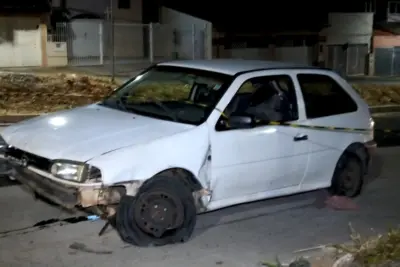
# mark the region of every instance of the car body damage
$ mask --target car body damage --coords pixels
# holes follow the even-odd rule
[[[151,125],[152,120],[141,116],[129,117],[133,123],[130,131],[118,131],[114,133],[109,128],[106,133],[97,125],[93,125],[86,131],[85,135],[95,137],[89,140],[89,144],[85,143],[86,138],[79,139],[76,135],[77,142],[73,142],[70,138],[68,148],[61,149],[66,137],[74,134],[69,125],[59,126],[52,125],[57,118],[74,123],[77,117],[81,118],[78,122],[83,124],[82,119],[89,115],[94,122],[99,121],[116,111],[94,106],[90,106],[70,111],[34,119],[30,124],[28,120],[21,125],[10,126],[1,134],[7,143],[29,153],[34,153],[53,160],[60,158],[67,158],[74,161],[80,161],[91,166],[96,166],[101,174],[101,179],[95,178],[87,180],[83,183],[68,181],[55,177],[50,173],[38,169],[31,166],[28,170],[54,181],[76,189],[78,195],[76,204],[85,207],[101,205],[117,204],[122,195],[134,196],[143,182],[159,173],[168,173],[168,170],[184,170],[192,175],[202,187],[206,188],[209,183],[208,179],[209,165],[206,161],[209,145],[207,124],[197,127],[177,124],[174,128],[174,123],[167,122],[167,128],[151,129],[151,126],[142,126],[138,129],[137,122],[148,121],[144,125]],[[24,163],[9,157],[11,163],[19,165]],[[190,157],[182,157],[182,155],[193,155]],[[109,149],[116,146],[121,148]],[[14,172],[11,176],[19,175]],[[92,143],[97,139],[96,145]],[[28,132],[31,137],[26,137]],[[99,116],[97,121],[95,115]],[[121,113],[116,115],[126,115]]]
[[[97,204],[102,205],[106,202],[113,204],[117,203],[122,195],[126,195],[135,196],[141,185],[148,179],[158,174],[169,176],[174,176],[178,175],[181,179],[185,179],[189,182],[196,185],[193,191],[195,198],[201,198],[198,203],[199,211],[205,209],[205,205],[209,203],[211,189],[209,190],[211,175],[211,161],[211,149],[208,138],[208,130],[206,124],[193,129],[149,142],[144,145],[139,145],[132,147],[126,147],[95,157],[87,162],[90,165],[98,166],[102,173],[102,188],[94,188],[89,192],[87,189],[83,191],[86,197],[83,199],[97,201]],[[90,206],[94,204],[94,201],[82,203],[85,206]],[[116,162],[112,158],[124,159]],[[182,157],[182,155],[193,155],[190,157]],[[177,143],[183,144],[177,147]],[[196,142],[192,142],[193,138]],[[163,147],[163,151],[159,150]]]
[[[4,158],[11,168],[1,168],[12,171],[10,175],[35,192],[66,208],[86,208],[95,209],[112,223],[124,241],[140,246],[157,245],[186,241],[193,233],[197,214],[243,203],[326,188],[337,195],[356,196],[360,193],[365,173],[370,161],[374,127],[368,107],[346,81],[332,71],[260,61],[217,61],[182,61],[158,64],[131,79],[101,102],[87,106],[40,116],[8,127],[0,135],[0,160]],[[350,183],[344,179],[354,170]],[[350,128],[362,129],[353,132]]]

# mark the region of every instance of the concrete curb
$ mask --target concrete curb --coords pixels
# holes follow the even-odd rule
[[[380,105],[378,106],[371,106],[370,109],[371,113],[385,113],[400,112],[400,105]]]

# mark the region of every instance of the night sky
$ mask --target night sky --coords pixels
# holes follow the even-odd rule
[[[320,1],[310,0],[298,1],[294,0],[266,1],[249,0],[241,1],[203,0],[199,1],[163,0],[144,0],[144,18],[148,21],[157,19],[156,9],[157,5],[162,6],[162,5],[211,21],[215,27],[228,30],[230,29],[251,31],[293,30],[301,30],[317,28],[321,25],[326,25],[328,12],[363,12],[366,0],[334,1]],[[375,2],[378,6],[379,11],[376,17],[384,19],[386,12],[386,6],[387,0],[376,0]]]

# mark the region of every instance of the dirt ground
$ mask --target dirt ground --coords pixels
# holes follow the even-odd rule
[[[110,78],[72,74],[21,74],[8,73],[0,75],[0,115],[35,115],[59,110],[72,108],[100,101],[103,97],[107,95],[121,83],[121,81],[112,83]],[[369,105],[396,105],[400,104],[400,85],[356,84],[354,87]]]

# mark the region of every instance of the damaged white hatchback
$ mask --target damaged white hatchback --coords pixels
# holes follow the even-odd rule
[[[8,174],[38,194],[67,208],[92,208],[109,219],[124,241],[140,246],[159,245],[187,241],[194,231],[197,214],[237,204],[328,187],[331,193],[353,197],[360,193],[375,145],[373,138],[373,122],[367,105],[344,79],[329,70],[276,62],[233,60],[200,60],[196,61],[176,61],[158,64],[144,71],[121,86],[101,102],[78,108],[47,114],[9,126],[1,132],[0,155],[3,164],[9,165]],[[351,131],[343,128],[359,128]],[[303,127],[292,127],[294,123]]]

